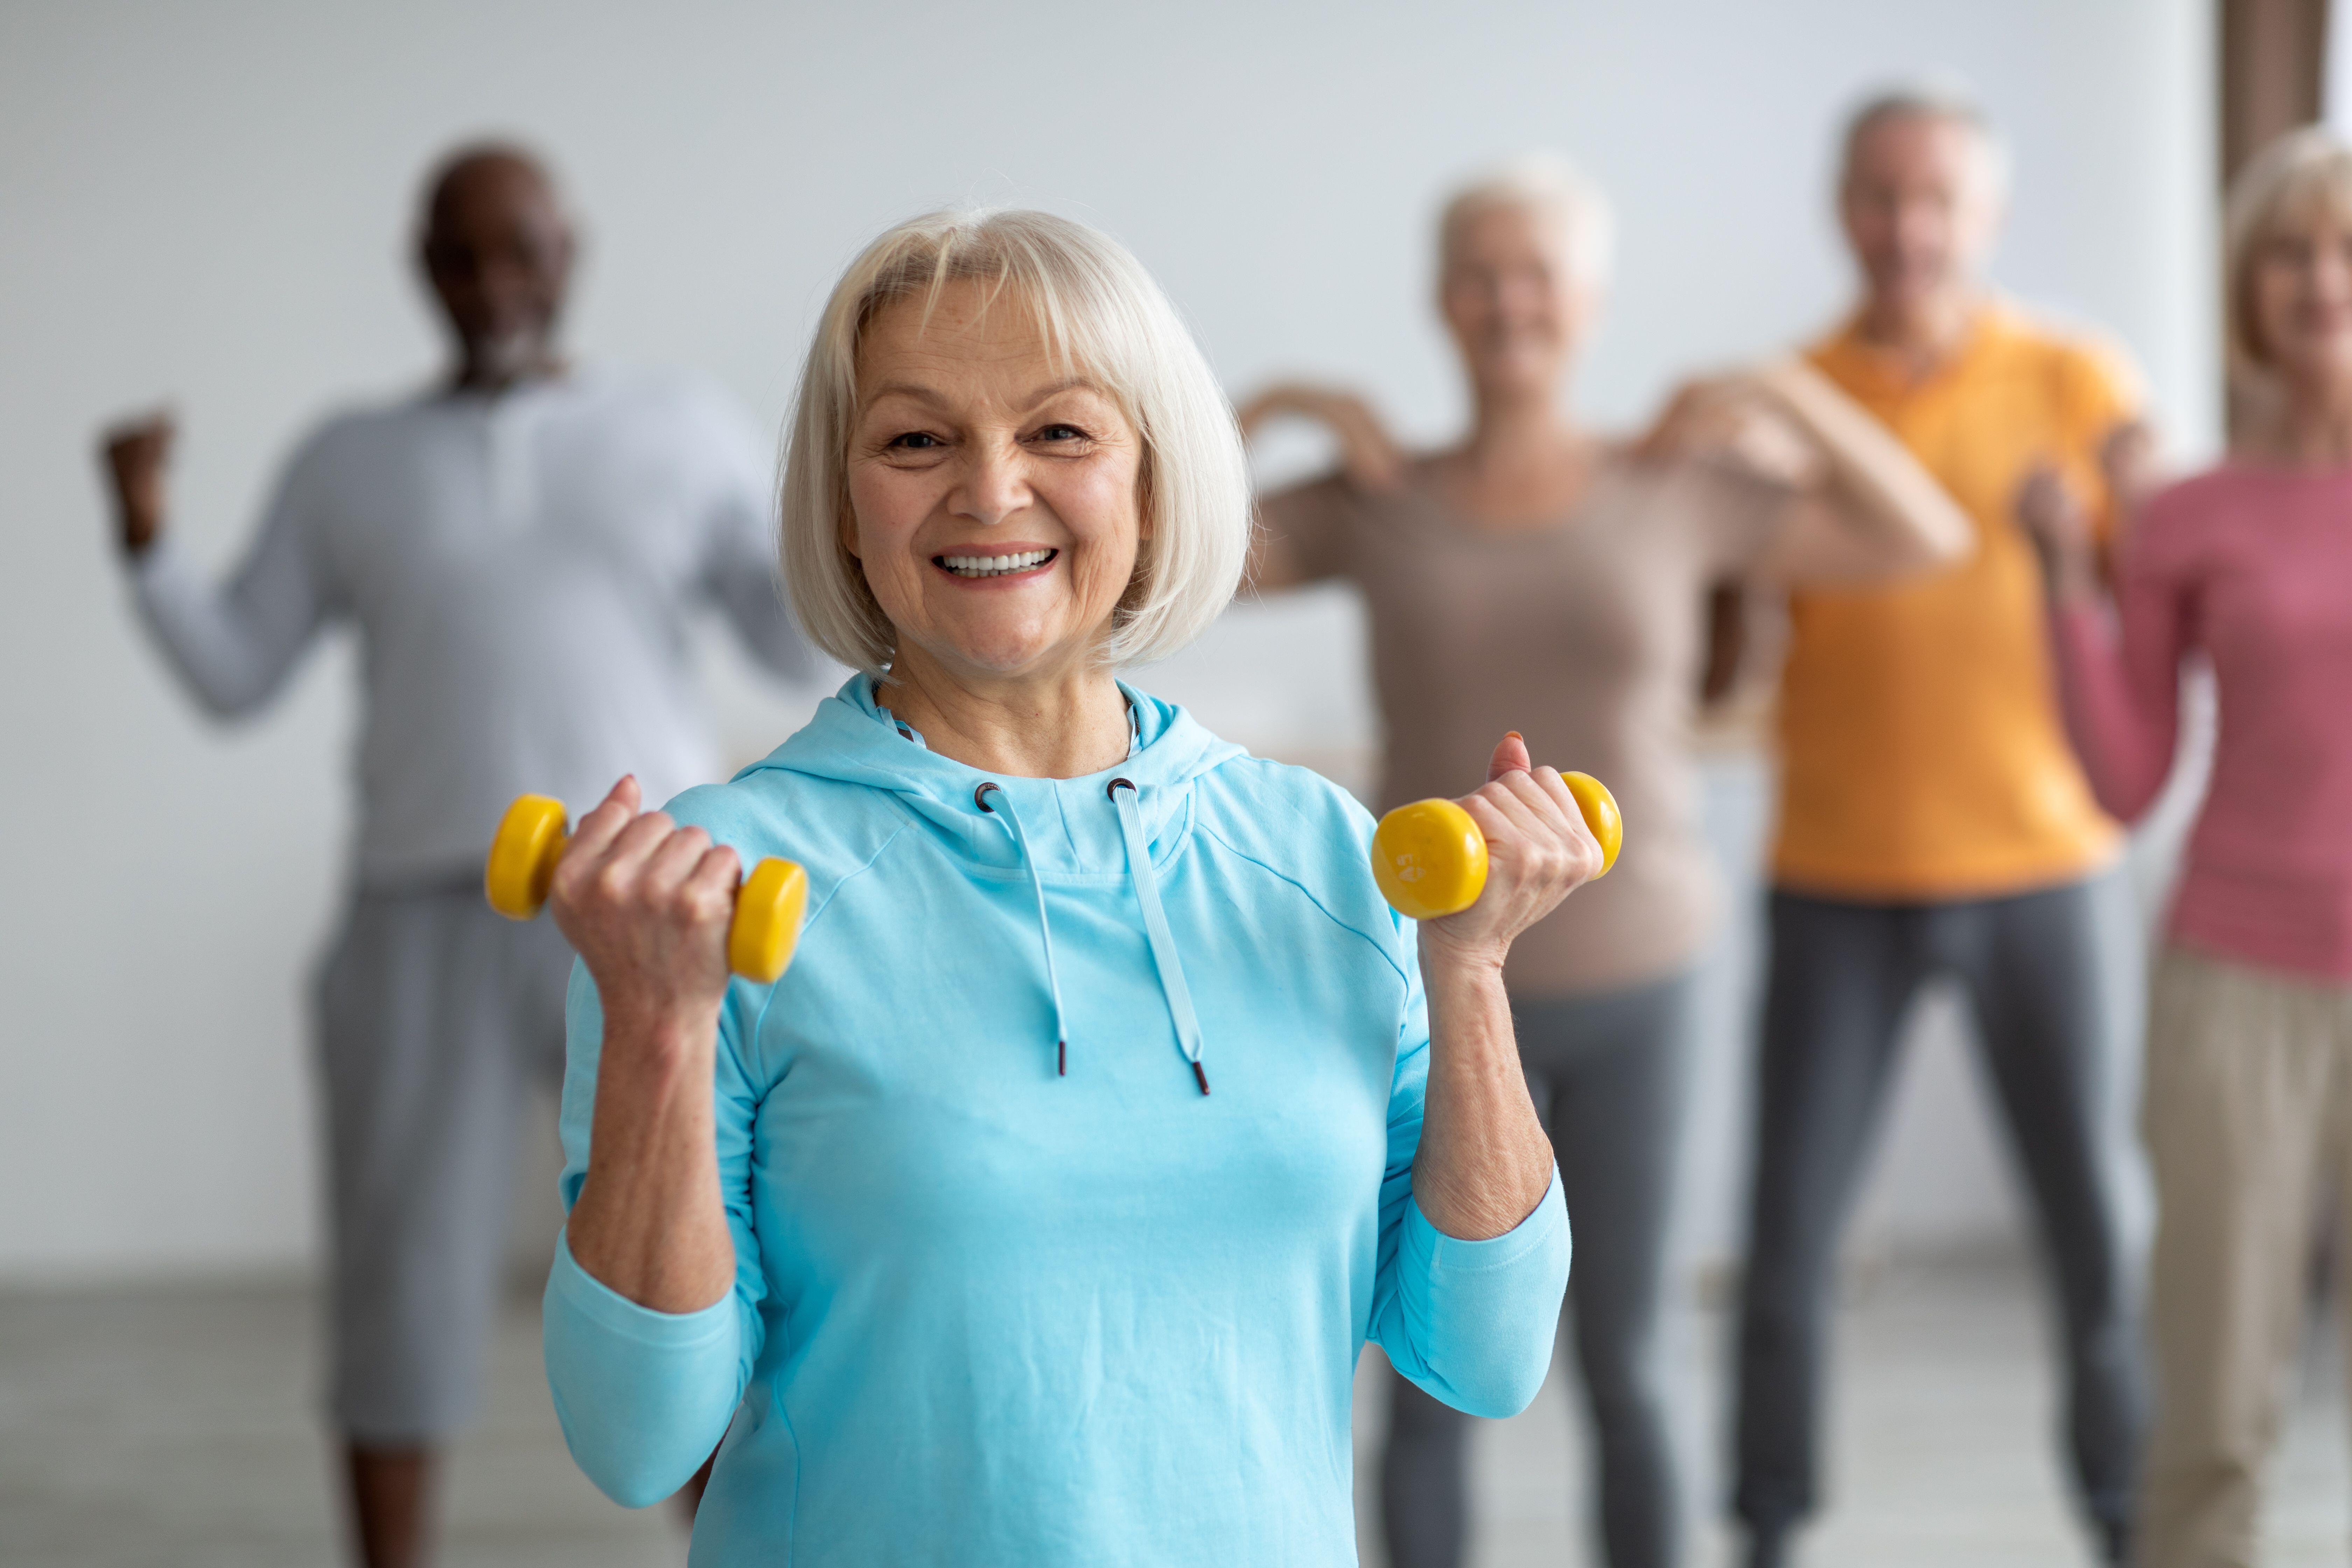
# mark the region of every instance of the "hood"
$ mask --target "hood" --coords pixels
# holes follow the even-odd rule
[[[991,774],[931,752],[920,735],[874,701],[872,679],[858,673],[819,706],[810,722],[737,777],[772,768],[867,787],[887,794],[920,819],[952,855],[999,869],[1022,866],[1024,860],[1000,822],[976,805],[975,791],[983,784],[996,784],[1010,800],[1030,841],[1026,866],[1045,879],[1127,875],[1123,834],[1105,792],[1114,778],[1130,780],[1145,838],[1163,862],[1189,817],[1191,782],[1246,751],[1212,734],[1181,708],[1120,683],[1135,731],[1129,758],[1108,770],[1066,780]]]
[[[1035,895],[1042,976],[1053,1007],[1056,1072],[1067,1074],[1071,1045],[1055,964],[1049,885],[1129,880],[1136,917],[1141,925],[1178,1043],[1202,1095],[1210,1092],[1198,1021],[1158,889],[1158,868],[1179,847],[1193,805],[1192,781],[1245,752],[1210,734],[1181,709],[1121,684],[1133,731],[1129,757],[1110,769],[1067,780],[990,774],[931,752],[919,733],[875,702],[872,679],[859,673],[821,705],[810,722],[766,758],[736,776],[773,769],[870,788],[888,795],[921,823],[946,853],[977,866],[1024,870]]]

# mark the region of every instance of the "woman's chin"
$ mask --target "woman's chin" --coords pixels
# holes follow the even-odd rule
[[[1099,637],[1081,639],[1057,638],[1031,632],[956,637],[928,642],[926,651],[934,661],[954,668],[970,677],[992,680],[1050,679],[1061,677],[1073,668],[1093,666],[1092,653],[1101,641]]]

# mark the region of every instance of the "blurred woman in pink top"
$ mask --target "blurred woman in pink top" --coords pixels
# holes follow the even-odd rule
[[[2106,603],[2080,510],[2049,479],[2028,483],[2019,510],[2044,551],[2067,723],[2103,805],[2126,820],[2150,809],[2174,766],[2181,669],[2193,658],[2210,665],[2220,704],[2214,766],[2173,904],[2152,1006],[2144,1120],[2161,1204],[2150,1305],[2160,1390],[2137,1531],[2142,1568],[2193,1568],[2254,1562],[2259,1478],[2277,1429],[2280,1395],[2299,1340],[2308,1244],[2321,1191],[2352,1198],[2352,148],[2310,130],[2273,144],[2235,182],[2226,225],[2228,338],[2256,416],[2221,466],[2156,494],[2127,537]]]

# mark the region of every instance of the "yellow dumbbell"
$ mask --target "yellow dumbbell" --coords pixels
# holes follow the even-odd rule
[[[1483,835],[1467,811],[1453,800],[1432,798],[1399,806],[1381,818],[1373,839],[1372,862],[1376,881],[1384,898],[1402,914],[1417,921],[1441,918],[1468,908],[1483,891],[1488,870],[1488,848]],[[1622,844],[1622,824],[1615,801],[1605,786],[1587,773],[1570,772],[1561,775],[1602,852],[1601,876],[1613,867]]]
[[[547,796],[527,794],[518,797],[504,815],[492,843],[484,876],[487,900],[498,912],[519,921],[532,919],[546,901],[554,870],[569,841],[568,819],[562,803]],[[756,983],[769,984],[780,977],[792,960],[804,911],[808,879],[800,865],[771,857],[761,861],[739,888],[727,947],[730,971]]]

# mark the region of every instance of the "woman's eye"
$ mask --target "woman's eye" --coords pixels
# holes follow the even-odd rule
[[[927,433],[919,431],[903,433],[892,438],[887,445],[890,449],[906,450],[922,450],[932,449],[945,445],[936,437]]]
[[[1045,441],[1062,441],[1083,440],[1087,438],[1086,432],[1074,426],[1064,424],[1053,424],[1043,427],[1037,434],[1036,438]]]

